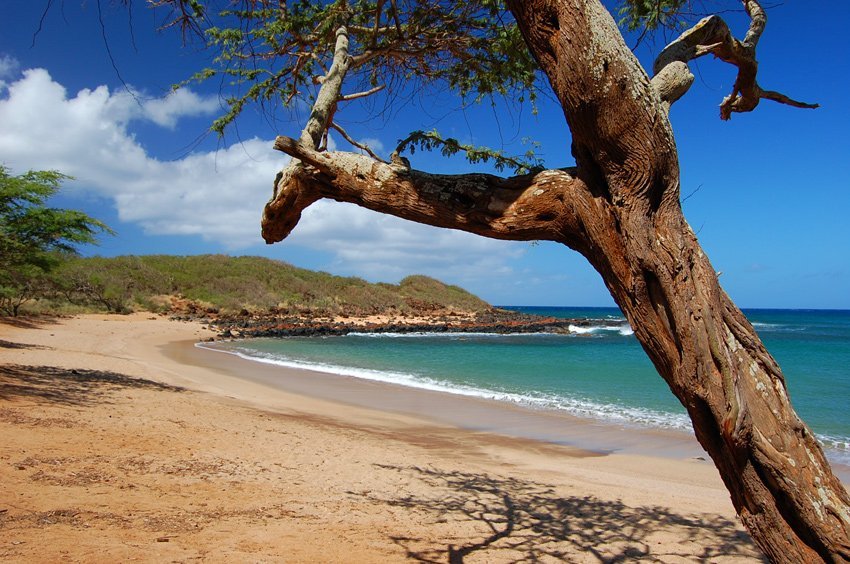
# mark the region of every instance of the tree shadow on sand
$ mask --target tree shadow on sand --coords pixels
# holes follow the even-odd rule
[[[11,317],[7,316],[0,316],[0,325],[6,325],[21,329],[34,329],[43,328],[47,326],[58,324],[57,318],[50,316]]]
[[[122,389],[144,389],[179,392],[185,389],[140,378],[135,378],[114,372],[93,370],[73,369],[44,366],[8,365],[0,365],[0,400],[10,400],[17,398],[29,398],[45,400],[54,403],[72,406],[84,406],[104,402],[107,394]]]
[[[418,562],[460,564],[467,558],[485,562],[552,561],[615,563],[619,562],[722,561],[726,559],[764,561],[748,535],[737,529],[733,521],[714,515],[683,515],[659,506],[630,507],[618,501],[606,501],[590,496],[562,497],[553,487],[523,480],[460,472],[445,472],[428,469],[413,468],[424,482],[439,494],[434,496],[408,496],[374,501],[427,513],[436,527],[441,523],[452,523],[447,532],[448,546],[435,546],[426,539],[411,537],[392,537],[393,541],[406,551],[408,558]],[[397,467],[381,466],[386,469],[403,470]]]
[[[0,339],[0,348],[10,349],[15,350],[43,350],[47,348],[39,345],[30,344],[13,342]]]

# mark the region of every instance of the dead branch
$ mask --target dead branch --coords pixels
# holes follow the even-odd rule
[[[762,89],[757,82],[758,62],[756,56],[756,47],[765,29],[767,20],[765,11],[757,0],[741,0],[750,18],[750,25],[743,41],[736,39],[723,19],[716,15],[708,16],[683,33],[660,53],[654,63],[652,85],[667,104],[671,104],[687,91],[693,81],[693,74],[680,66],[709,53],[739,69],[731,94],[725,97],[720,106],[720,119],[729,120],[732,113],[748,112],[754,110],[763,98],[800,108],[816,108],[820,105],[797,101],[781,93]]]
[[[346,141],[350,143],[351,145],[364,151],[374,159],[382,162],[386,162],[373,152],[369,146],[356,141],[340,126],[334,122],[330,122],[330,127],[340,133]]]
[[[366,97],[370,95],[374,94],[384,89],[387,86],[382,84],[373,88],[369,90],[351,94],[346,95],[342,95],[339,99],[339,101],[345,102],[360,98]]]

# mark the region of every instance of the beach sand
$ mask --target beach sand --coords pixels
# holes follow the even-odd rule
[[[714,465],[693,454],[695,447],[658,434],[635,434],[627,448],[607,448],[605,432],[585,422],[560,420],[556,424],[570,427],[578,447],[508,436],[524,424],[523,414],[504,418],[484,403],[331,377],[310,379],[298,371],[266,366],[191,346],[213,334],[200,323],[170,321],[147,313],[124,316],[90,315],[52,321],[0,321],[0,560],[14,562],[86,561],[335,562],[596,562],[649,560],[659,562],[759,562],[758,552],[739,523]],[[271,387],[271,371],[299,385]],[[478,418],[485,420],[478,431],[471,429]],[[486,418],[506,420],[501,427]]]

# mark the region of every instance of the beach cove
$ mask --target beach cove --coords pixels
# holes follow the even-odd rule
[[[52,321],[0,323],[0,426],[4,440],[0,452],[0,558],[11,561],[231,561],[348,562],[405,561],[494,562],[524,560],[587,562],[630,560],[739,562],[759,561],[759,554],[741,527],[716,470],[686,433],[634,432],[625,441],[609,428],[559,416],[557,425],[544,424],[509,406],[496,411],[491,402],[347,378],[304,378],[298,370],[261,364],[193,346],[213,333],[201,323],[171,321],[148,313],[125,316],[89,315]],[[561,428],[553,442],[522,438],[529,425],[536,430]],[[271,386],[270,370],[300,385]]]

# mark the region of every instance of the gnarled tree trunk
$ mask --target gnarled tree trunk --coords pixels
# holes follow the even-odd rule
[[[572,132],[577,169],[554,170],[506,179],[484,174],[433,175],[355,154],[317,151],[315,137],[279,138],[275,146],[299,160],[277,178],[274,196],[264,211],[263,234],[268,242],[280,241],[294,228],[303,209],[322,197],[355,203],[371,209],[428,224],[460,229],[500,239],[559,241],[583,254],[599,272],[657,369],[690,414],[698,440],[714,460],[745,526],[765,553],[776,562],[850,561],[850,498],[832,472],[817,441],[792,408],[781,371],[747,320],[720,287],[716,274],[684,218],[680,207],[678,159],[667,110],[690,82],[681,65],[688,57],[672,57],[673,64],[651,81],[623,41],[610,15],[597,0],[508,0],[533,55],[550,80]]]

